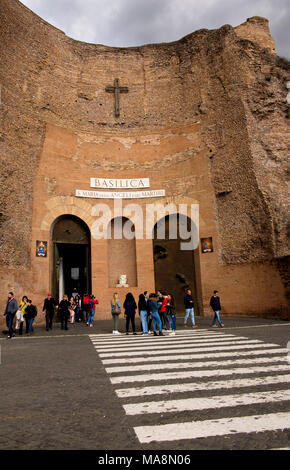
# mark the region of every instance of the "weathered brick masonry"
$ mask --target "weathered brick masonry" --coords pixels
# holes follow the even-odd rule
[[[18,299],[26,292],[40,306],[43,298],[52,287],[52,225],[59,215],[70,214],[80,217],[91,229],[95,220],[91,209],[97,201],[75,197],[75,189],[89,189],[89,177],[116,178],[150,177],[151,189],[166,189],[166,196],[157,202],[200,203],[200,237],[213,237],[214,253],[202,254],[199,246],[194,256],[197,297],[200,313],[210,315],[208,300],[214,287],[221,292],[225,314],[285,315],[287,311],[288,254],[287,233],[288,193],[287,188],[287,155],[289,151],[289,114],[286,83],[290,80],[288,61],[277,57],[266,19],[255,17],[236,28],[226,25],[217,30],[199,30],[174,43],[125,48],[113,48],[74,41],[41,19],[16,0],[0,0],[0,151],[1,161],[0,228],[0,306],[2,312],[8,291],[13,289]],[[92,290],[100,300],[98,315],[103,318],[110,317],[109,300],[116,288],[112,287],[112,273],[109,268],[112,251],[108,252],[108,242],[91,239]],[[144,289],[155,290],[152,240],[136,240],[136,261],[135,280],[130,289],[136,295]],[[130,91],[121,96],[121,117],[115,117],[113,110],[113,95],[105,91],[106,85],[112,85],[116,76]],[[48,240],[48,257],[42,259],[35,256],[35,240]],[[124,288],[119,294],[124,298]]]

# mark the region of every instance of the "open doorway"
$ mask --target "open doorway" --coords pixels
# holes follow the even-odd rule
[[[52,228],[52,291],[54,298],[60,301],[65,293],[70,297],[73,292],[77,292],[80,296],[86,293],[91,293],[91,254],[90,231],[88,227],[80,218],[70,215],[63,215],[54,221]]]
[[[187,289],[191,290],[194,302],[195,315],[201,314],[200,301],[198,294],[198,289],[200,284],[199,263],[199,258],[198,249],[181,250],[180,225],[184,226],[189,234],[191,227],[189,218],[181,214],[175,214],[171,217],[176,217],[177,236],[172,238],[169,235],[169,215],[158,221],[159,227],[164,230],[162,237],[158,236],[157,223],[154,227],[153,247],[154,261],[155,285],[156,290],[164,291],[172,295],[175,299],[176,309],[178,313],[184,312],[184,297]]]

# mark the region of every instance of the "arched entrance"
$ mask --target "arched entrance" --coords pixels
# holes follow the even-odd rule
[[[180,234],[186,232],[190,233],[191,229],[191,219],[179,213],[164,217],[155,224],[154,229],[153,245],[154,259],[155,289],[163,291],[173,294],[175,300],[177,313],[184,312],[184,297],[186,289],[191,289],[194,302],[195,312],[198,316],[201,312],[201,299],[198,294],[200,283],[199,255],[198,248],[181,250],[181,242],[189,242],[190,236],[186,239],[181,239]],[[156,229],[158,225],[160,232]],[[170,223],[172,223],[170,231]]]
[[[52,288],[52,292],[55,298],[60,300],[64,294],[70,296],[75,289],[81,295],[91,292],[91,252],[90,231],[86,223],[76,216],[70,215],[62,215],[56,219],[52,225],[51,233],[52,241],[52,261],[51,266]]]

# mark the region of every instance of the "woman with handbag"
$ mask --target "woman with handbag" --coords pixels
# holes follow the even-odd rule
[[[15,329],[18,330],[19,330],[19,335],[22,335],[23,331],[23,329],[24,317],[27,305],[28,299],[28,297],[27,296],[23,296],[21,302],[20,302],[18,311],[16,313],[16,325]],[[27,327],[27,331],[28,333],[28,329]]]
[[[118,322],[118,318],[121,312],[121,306],[120,302],[118,298],[118,293],[114,293],[113,297],[111,301],[111,312],[113,320],[113,330],[112,334],[118,335],[121,334],[118,330],[117,328]]]

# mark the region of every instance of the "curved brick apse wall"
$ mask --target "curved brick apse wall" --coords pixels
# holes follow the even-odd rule
[[[215,235],[214,265],[201,259],[201,282],[207,271],[216,279],[223,275],[228,297],[232,287],[231,281],[234,271],[236,284],[245,282],[245,293],[253,284],[252,302],[242,313],[273,312],[286,307],[285,287],[287,283],[287,220],[286,157],[289,144],[289,119],[287,99],[287,83],[290,79],[288,62],[277,57],[266,19],[255,17],[235,28],[226,25],[217,30],[200,30],[176,42],[127,48],[113,48],[74,41],[41,19],[16,0],[2,0],[0,6],[0,82],[1,92],[0,115],[1,188],[0,201],[0,228],[1,298],[6,297],[6,290],[12,288],[19,292],[32,287],[46,266],[36,267],[34,257],[36,238],[49,228],[43,218],[51,197],[73,198],[76,189],[95,172],[104,177],[121,177],[150,176],[154,189],[166,188],[166,194],[181,201],[185,196],[200,204],[202,213],[201,236]],[[129,92],[122,95],[120,117],[115,117],[113,110],[113,96],[104,89],[120,78],[120,85],[129,87]],[[204,283],[200,288],[200,303],[204,305],[212,285]],[[261,307],[261,301],[272,284],[274,289],[271,301]],[[49,278],[44,276],[39,295],[46,293]],[[226,307],[229,313],[236,312],[233,298]],[[82,209],[90,214],[90,205]],[[55,215],[60,215],[66,204]]]

